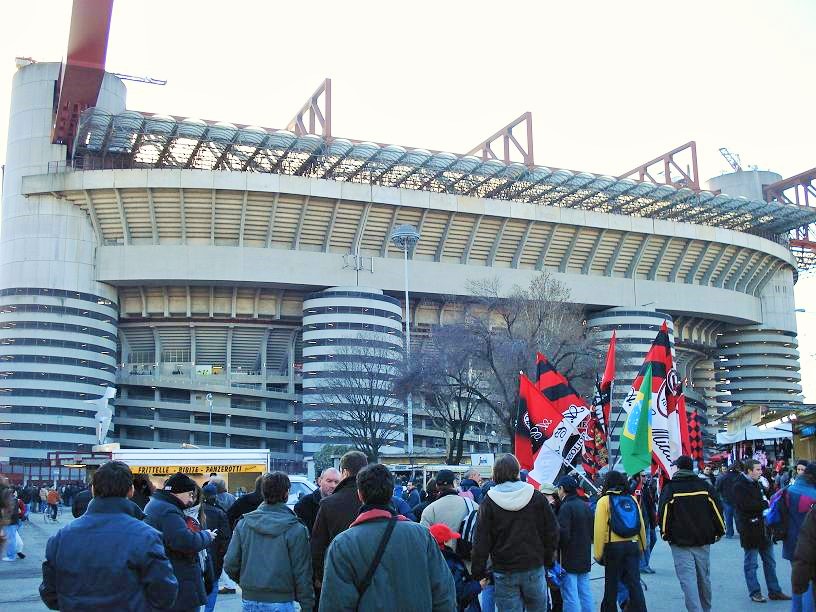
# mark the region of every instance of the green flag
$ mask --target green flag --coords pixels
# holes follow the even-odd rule
[[[652,390],[652,366],[648,365],[633,408],[627,416],[620,440],[620,451],[625,471],[629,475],[634,475],[651,466],[652,458],[651,406]]]

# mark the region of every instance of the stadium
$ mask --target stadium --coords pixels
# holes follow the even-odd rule
[[[171,448],[183,445],[268,449],[279,467],[298,466],[325,441],[318,420],[321,378],[332,372],[336,346],[352,344],[361,332],[375,334],[385,346],[403,347],[405,313],[417,335],[456,316],[446,306],[446,296],[468,296],[469,281],[499,276],[507,286],[524,285],[545,270],[567,285],[602,345],[617,332],[620,381],[631,381],[663,320],[670,323],[679,377],[688,379],[687,399],[700,413],[707,439],[712,442],[719,416],[747,403],[792,408],[802,403],[793,290],[799,271],[813,264],[806,227],[816,220],[816,212],[795,197],[816,172],[785,179],[776,173],[740,169],[704,183],[698,175],[695,144],[689,143],[616,177],[535,165],[531,117],[526,113],[465,155],[340,138],[331,132],[331,82],[324,82],[283,130],[129,110],[124,79],[104,71],[110,9],[101,26],[75,3],[67,61],[60,63],[21,61],[13,82],[0,235],[1,414],[4,430],[0,453],[19,463],[42,461],[52,451],[89,451],[96,442],[94,413],[85,402],[101,396],[106,385],[117,387],[111,439],[128,448]],[[445,438],[418,409],[413,422],[416,449],[429,455],[444,449]],[[420,236],[410,254],[410,301],[406,314],[404,252],[390,238],[401,225],[412,226]],[[476,425],[466,440],[469,452],[488,452],[503,445],[488,428]],[[612,397],[618,404],[629,389],[622,383]]]

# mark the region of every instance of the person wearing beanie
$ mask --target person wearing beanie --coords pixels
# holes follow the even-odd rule
[[[478,510],[478,504],[470,497],[460,496],[455,486],[456,476],[452,470],[442,469],[436,474],[436,483],[437,493],[436,500],[423,509],[419,523],[428,527],[437,523],[444,523],[454,532],[458,531],[463,520],[473,512]],[[451,540],[448,544],[452,549],[455,543]]]
[[[789,485],[775,494],[770,503],[781,504],[780,510],[786,514],[786,521],[787,526],[782,548],[782,557],[793,564],[794,556],[804,521],[809,511],[816,503],[816,463],[806,463],[805,468],[798,473],[796,479]],[[813,588],[812,583],[804,594],[793,594],[793,610],[809,610],[804,604],[813,600]],[[800,467],[801,460],[796,467]]]
[[[659,499],[658,512],[662,538],[670,544],[676,574],[683,592],[687,611],[710,611],[712,607],[712,594],[710,576],[710,545],[719,540],[725,533],[725,525],[721,507],[713,488],[707,479],[702,479],[693,472],[693,462],[690,457],[681,455],[672,464],[678,468],[670,480],[666,480]]]
[[[211,544],[218,534],[216,530],[205,529],[195,532],[188,528],[184,511],[194,505],[197,486],[196,482],[184,474],[178,473],[167,478],[162,489],[154,491],[145,509],[145,522],[161,533],[163,542],[179,585],[179,593],[174,605],[170,609],[178,612],[196,610],[207,602],[207,596],[199,553],[203,551]]]
[[[219,583],[218,579],[222,574],[224,557],[231,538],[232,531],[226,513],[217,501],[218,487],[212,478],[210,482],[202,488],[203,502],[201,508],[205,518],[207,528],[217,531],[217,537],[212,541],[207,550],[213,565],[213,575],[215,579],[208,595],[205,612],[210,612],[214,610],[217,597],[219,593]]]
[[[437,523],[430,526],[429,531],[439,547],[454,579],[455,584],[458,610],[464,612],[477,612],[481,610],[478,604],[478,596],[482,589],[478,581],[472,578],[463,561],[453,550],[446,546],[446,542],[462,538],[460,534],[452,530],[443,523]]]
[[[578,484],[573,476],[564,476],[558,482],[557,494],[561,501],[558,511],[560,563],[566,573],[560,588],[564,612],[593,612],[594,605],[590,583],[590,577],[594,516],[586,500],[577,494]]]

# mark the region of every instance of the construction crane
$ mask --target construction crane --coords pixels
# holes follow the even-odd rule
[[[154,85],[158,85],[162,86],[167,84],[167,80],[156,79],[149,77],[136,76],[118,73],[112,73],[117,77],[123,80],[126,80],[144,83]]]
[[[739,156],[736,154],[732,154],[726,147],[721,147],[719,151],[729,164],[735,172],[739,172],[743,170],[741,165]]]

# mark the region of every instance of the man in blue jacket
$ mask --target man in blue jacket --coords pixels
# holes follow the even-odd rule
[[[199,553],[208,547],[217,535],[217,530],[194,531],[188,527],[183,510],[194,502],[197,485],[190,477],[178,472],[166,480],[163,490],[154,492],[145,509],[145,522],[161,532],[163,542],[178,582],[179,592],[175,603],[170,609],[178,612],[196,610],[206,603],[207,596]]]
[[[43,579],[39,589],[41,598],[48,608],[65,612],[106,611],[151,611],[171,607],[178,593],[178,584],[162,543],[161,534],[131,515],[134,505],[127,498],[133,491],[131,471],[125,463],[114,461],[102,465],[93,476],[92,487],[94,496],[86,512],[49,539],[42,568]]]

